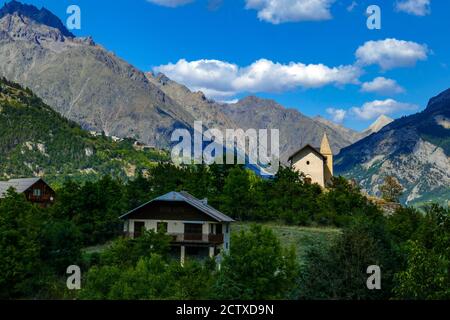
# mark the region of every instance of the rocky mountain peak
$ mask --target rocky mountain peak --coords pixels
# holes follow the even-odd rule
[[[386,126],[394,121],[393,119],[385,115],[382,115],[377,118],[377,119],[368,129],[363,132],[366,133],[370,134],[378,132]]]
[[[284,110],[285,108],[275,101],[271,99],[266,99],[260,98],[256,96],[247,96],[236,103],[237,106],[244,106],[247,108],[269,108]]]
[[[170,81],[171,83],[171,79],[169,79],[166,75],[162,73],[158,73],[156,76],[157,82],[158,80],[161,84],[165,85],[169,83]]]
[[[38,25],[44,25],[51,28],[56,29],[65,37],[71,38],[75,37],[65,26],[59,18],[51,12],[45,8],[38,9],[38,8],[32,5],[24,4],[15,0],[6,3],[0,10],[0,20],[8,16],[18,16],[22,19],[22,23],[28,20],[34,22]],[[18,20],[9,20],[13,22]]]

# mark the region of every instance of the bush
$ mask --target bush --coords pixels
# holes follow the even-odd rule
[[[223,262],[221,271],[218,276],[215,291],[219,299],[257,300],[274,299],[281,299],[289,297],[295,287],[298,274],[298,266],[296,256],[293,248],[288,249],[282,247],[278,239],[270,229],[258,225],[254,225],[247,231],[245,230],[232,237],[232,245],[230,254],[225,257]]]
[[[171,237],[161,233],[157,233],[151,230],[144,232],[142,236],[136,239],[119,238],[100,256],[100,263],[103,265],[113,265],[122,267],[125,266],[134,266],[141,257],[149,257],[153,254],[157,254],[164,257],[168,254]]]

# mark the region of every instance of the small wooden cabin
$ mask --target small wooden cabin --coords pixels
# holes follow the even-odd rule
[[[28,178],[24,179],[14,179],[4,182],[0,182],[0,199],[5,197],[6,193],[12,187],[17,193],[24,194],[27,200],[32,203],[38,205],[42,207],[49,207],[54,203],[56,194],[54,190],[41,178]]]

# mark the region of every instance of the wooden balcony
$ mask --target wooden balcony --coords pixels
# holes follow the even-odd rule
[[[172,243],[181,243],[204,244],[212,244],[219,245],[224,243],[224,234],[205,234],[183,233],[168,233],[168,235],[172,237]],[[123,234],[127,237],[132,238],[138,237],[142,234],[140,233],[126,232]]]
[[[54,201],[54,197],[51,195],[47,195],[35,196],[31,194],[27,196],[27,200],[34,203],[47,203],[52,202]]]
[[[180,243],[203,243],[222,244],[224,241],[224,235],[222,234],[200,234],[188,233],[185,233],[181,234],[168,234],[173,237],[173,242]]]

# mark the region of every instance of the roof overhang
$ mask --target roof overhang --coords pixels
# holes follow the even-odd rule
[[[119,219],[125,220],[130,215],[149,205],[153,203],[160,202],[181,202],[186,203],[212,218],[213,219],[218,222],[224,222],[226,223],[235,222],[235,220],[222,213],[185,192],[171,192],[159,197],[154,199],[134,209],[119,217]]]
[[[306,149],[310,149],[311,150],[320,157],[324,160],[326,160],[326,156],[322,155],[318,149],[309,144],[307,144],[293,154],[288,158],[288,161],[292,161],[292,160],[295,156],[301,152]]]

